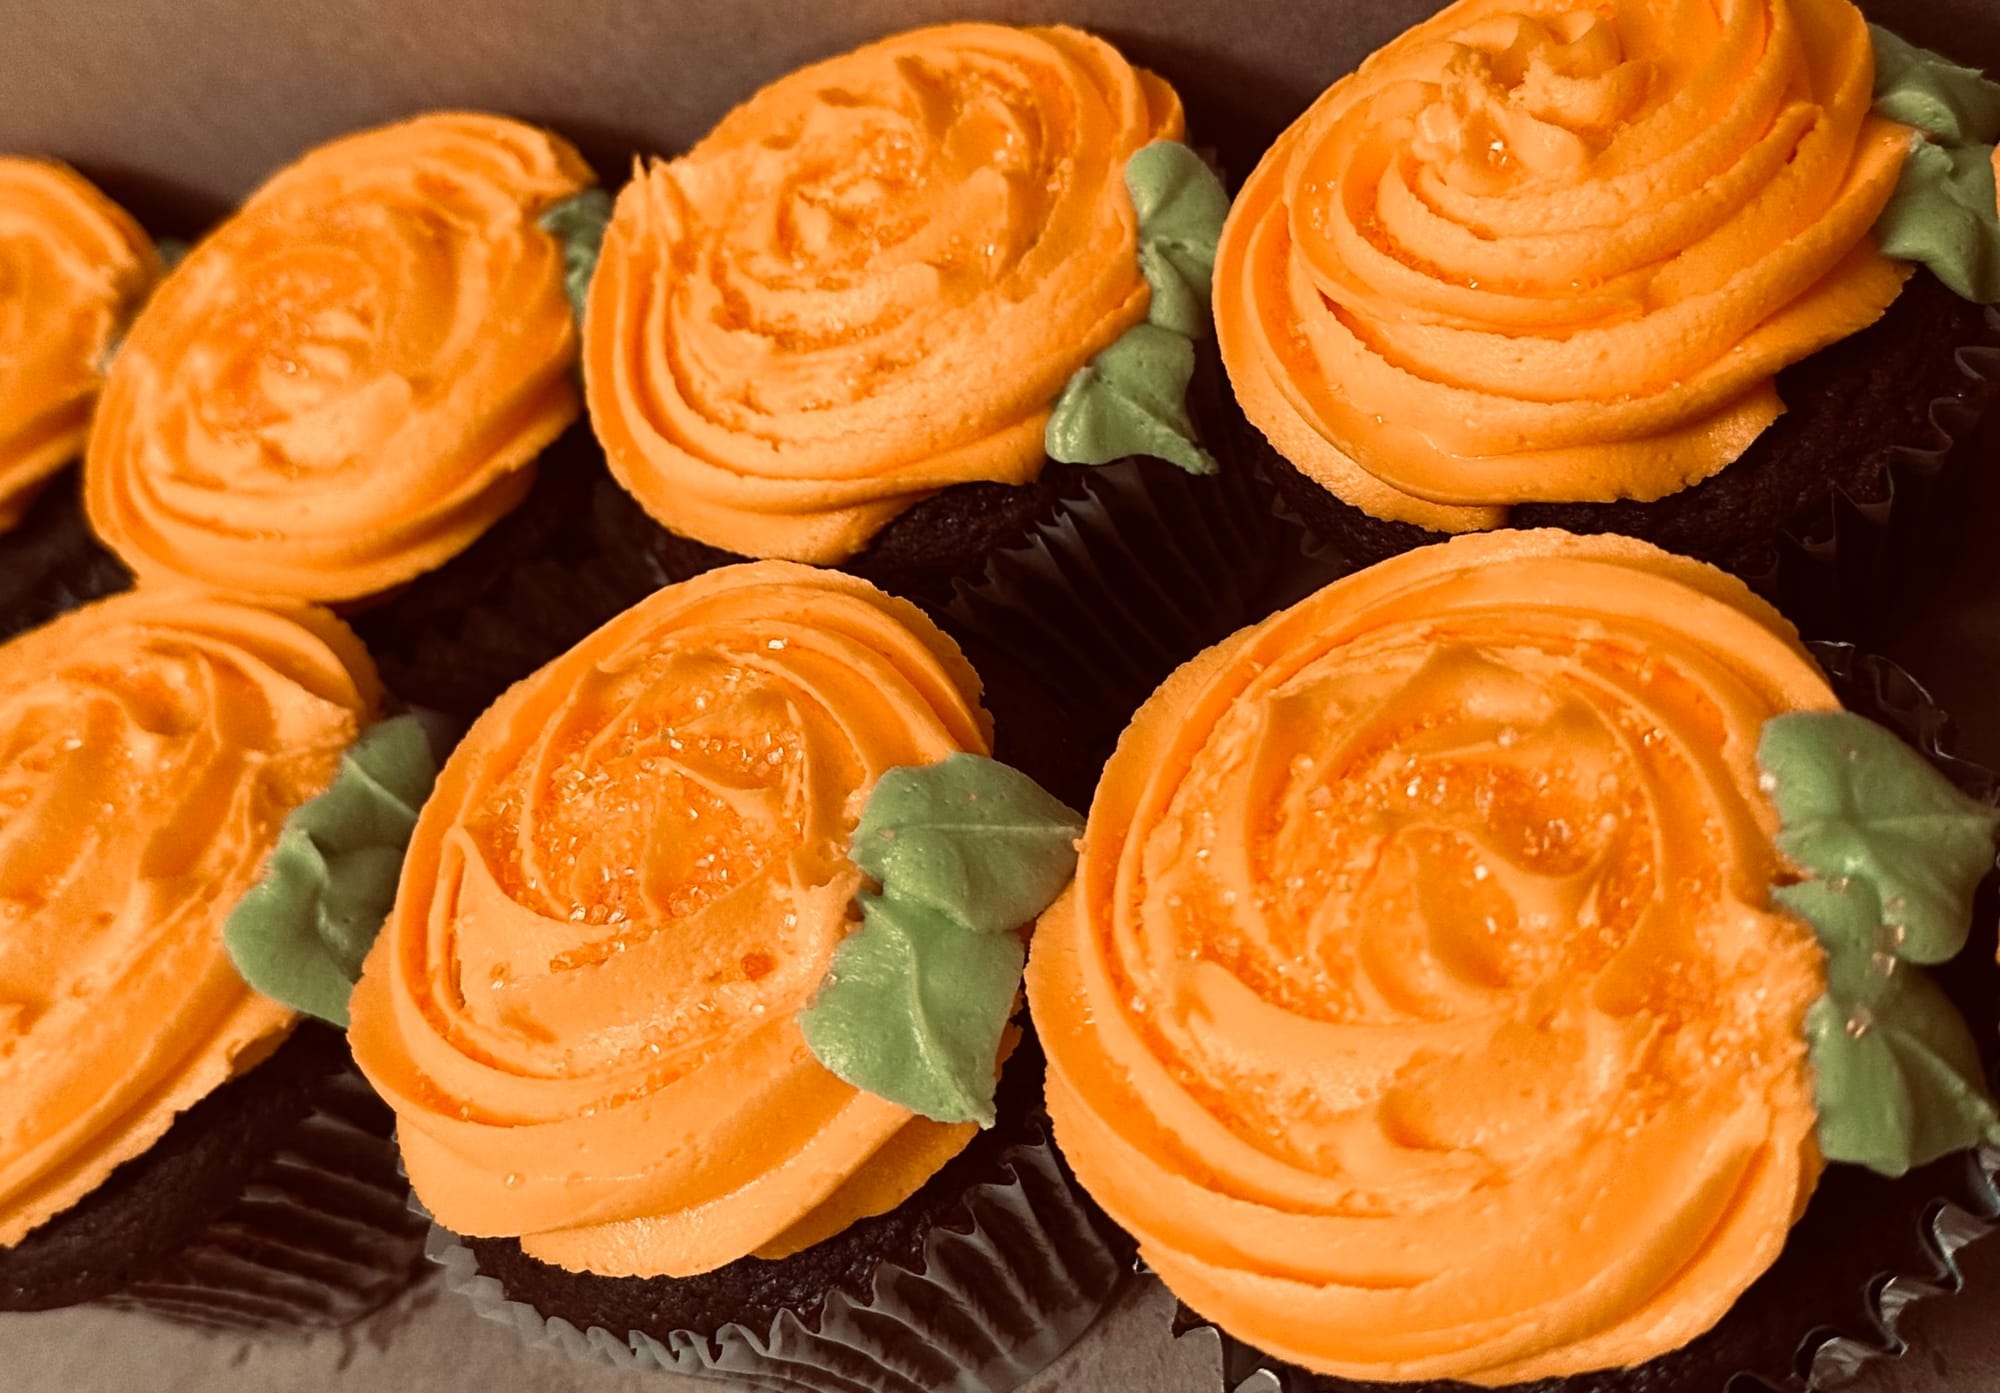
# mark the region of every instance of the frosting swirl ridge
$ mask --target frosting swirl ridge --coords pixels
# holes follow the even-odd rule
[[[87,503],[93,527],[142,578],[176,577],[250,593],[345,601],[379,593],[451,558],[520,500],[532,482],[534,458],[581,410],[570,375],[578,347],[559,239],[536,224],[540,212],[593,182],[579,154],[554,136],[506,119],[470,113],[432,114],[329,142],[280,172],[178,266],[134,325],[107,379],[86,462]]]
[[[1343,499],[1378,516],[1456,532],[1501,525],[1510,503],[1653,500],[1705,479],[1738,458],[1783,409],[1773,384],[1777,371],[1873,322],[1897,296],[1910,269],[1879,254],[1870,231],[1896,188],[1912,133],[1871,113],[1874,50],[1864,18],[1849,0],[1619,0],[1593,7],[1459,0],[1335,84],[1276,144],[1247,183],[1223,237],[1216,280],[1217,327],[1227,367],[1246,412],[1288,459]]]
[[[669,529],[741,553],[831,564],[855,554],[896,514],[936,490],[964,481],[1028,482],[1041,470],[1049,412],[1071,375],[1146,315],[1150,297],[1137,260],[1137,219],[1123,177],[1128,158],[1156,138],[1179,138],[1183,116],[1173,91],[1099,40],[1070,28],[953,24],[905,33],[795,72],[756,93],[683,158],[653,164],[621,192],[592,285],[584,357],[591,418],[620,482]]]
[[[12,1243],[101,1184],[118,1164],[145,1151],[185,1108],[262,1058],[291,1028],[293,1013],[251,991],[224,951],[222,920],[258,880],[289,812],[321,792],[381,698],[373,668],[358,641],[330,615],[307,606],[259,608],[197,592],[139,592],[100,601],[0,647],[0,1243]]]
[[[1820,1170],[1804,1019],[1826,982],[1813,934],[1773,906],[1776,815],[1758,786],[1757,739],[1770,715],[1835,703],[1787,625],[1734,580],[1637,542],[1538,531],[1469,538],[1412,552],[1334,585],[1195,659],[1140,711],[1106,770],[1089,818],[1075,885],[1040,921],[1028,974],[1031,1005],[1051,1061],[1049,1100],[1063,1152],[1175,1293],[1206,1317],[1278,1357],[1344,1378],[1504,1384],[1642,1362],[1703,1332],[1774,1259]]]
[[[974,1128],[935,1124],[840,1081],[809,1053],[797,1019],[856,920],[861,877],[846,849],[869,792],[883,772],[989,746],[977,679],[951,642],[913,607],[848,576],[778,562],[724,568],[655,594],[516,687],[478,722],[446,765],[411,842],[395,909],[369,957],[351,1006],[357,1062],[395,1109],[411,1185],[442,1224],[469,1235],[514,1235],[540,1260],[612,1275],[683,1275],[804,1245],[853,1216],[894,1206],[966,1142]]]
[[[16,526],[39,485],[82,451],[105,360],[114,338],[162,272],[154,246],[132,218],[74,171],[53,161],[0,157],[0,362],[7,366],[0,374],[0,530]]]

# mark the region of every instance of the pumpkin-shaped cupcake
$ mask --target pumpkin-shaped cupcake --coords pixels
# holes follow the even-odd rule
[[[849,566],[890,584],[961,572],[1050,512],[1077,472],[1049,468],[1151,456],[1199,473],[1213,470],[1186,409],[1225,198],[1216,178],[1185,145],[1181,103],[1169,87],[1099,39],[1069,28],[952,24],[901,34],[787,75],[750,97],[686,155],[647,166],[620,195],[590,288],[584,367],[593,425],[619,482],[671,534],[658,547],[684,567],[722,552]]]
[[[346,1323],[399,1293],[421,1265],[420,1236],[403,1217],[386,1113],[368,1097],[335,1030],[299,1021],[300,985],[341,1014],[345,990],[328,956],[378,925],[394,875],[397,821],[410,818],[430,759],[420,732],[400,723],[369,728],[383,697],[367,653],[333,616],[307,605],[254,607],[199,591],[129,593],[85,607],[0,647],[0,1085],[0,1310],[42,1309],[100,1300],[225,1327],[322,1327]]]
[[[548,133],[497,116],[433,114],[329,142],[278,173],[177,267],[133,326],[107,378],[85,465],[91,525],[143,581],[177,580],[248,593],[344,602],[380,594],[454,557],[523,498],[533,479],[535,458],[581,410],[572,378],[578,338],[565,288],[565,243],[541,218],[594,182],[577,152]]]
[[[1500,0],[1460,0],[1392,42],[1334,85],[1280,139],[1245,185],[1219,251],[1214,300],[1223,357],[1245,414],[1267,440],[1270,471],[1307,524],[1363,561],[1456,533],[1507,526],[1629,532],[1762,579],[1788,526],[1824,541],[1833,494],[1886,506],[1900,449],[1936,450],[1929,403],[1946,397],[1983,405],[1988,387],[1967,381],[1954,355],[1991,337],[1975,298],[2000,297],[2000,280],[1976,270],[2000,255],[2000,223],[1976,235],[1939,210],[1956,164],[1983,164],[2000,125],[2000,102],[1933,100],[1981,80],[1870,27],[1850,0],[1736,0],[1694,9],[1660,0],[1551,11]],[[1918,260],[1939,272],[1911,279]]]
[[[459,1243],[440,1237],[455,1284],[490,1309],[507,1305],[524,1328],[595,1327],[588,1347],[615,1358],[809,1388],[1011,1387],[1074,1339],[1116,1285],[1120,1268],[1054,1163],[1031,1106],[1039,1071],[1011,1027],[1024,955],[1021,931],[1068,875],[1077,820],[1021,775],[984,757],[991,732],[977,677],[952,642],[913,606],[839,573],[774,562],[724,568],[656,593],[514,688],[470,729],[421,815],[391,921],[365,964],[349,1032],[358,1063],[393,1108],[413,1191]]]
[[[1339,582],[1189,662],[1137,715],[1098,786],[1073,886],[1040,921],[1028,976],[1031,1007],[1050,1059],[1049,1103],[1063,1153],[1175,1294],[1302,1391],[1352,1380],[1503,1385],[1645,1364],[1703,1335],[1774,1262],[1830,1160],[1896,1174],[1996,1134],[1976,1045],[1920,965],[1955,957],[1970,931],[1972,888],[1993,865],[1995,818],[1883,729],[1844,711],[1788,625],[1733,577],[1632,540],[1542,532],[1482,535],[1412,552]]]
[[[162,271],[152,243],[130,216],[74,171],[53,161],[0,157],[0,362],[7,364],[0,376],[0,531],[16,526],[46,479],[81,453],[111,346]]]

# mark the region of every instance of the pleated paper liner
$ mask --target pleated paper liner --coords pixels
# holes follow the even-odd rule
[[[1908,1348],[1897,1332],[1901,1315],[1912,1303],[1956,1291],[1963,1283],[1956,1256],[1965,1245],[2000,1228],[2000,1149],[1988,1148],[1947,1158],[1894,1181],[1847,1164],[1829,1167],[1775,1265],[1746,1292],[1715,1328],[1680,1350],[1638,1366],[1516,1386],[1516,1393],[1812,1393],[1839,1388],[1872,1361],[1900,1356]],[[1951,723],[1918,683],[1893,663],[1844,644],[1810,644],[1847,708],[1895,730],[1969,794],[2000,805],[2000,777],[1951,754]],[[1217,1345],[1223,1389],[1236,1393],[1475,1393],[1470,1385],[1449,1381],[1369,1383],[1322,1376],[1274,1361],[1182,1307],[1175,1320],[1175,1334]],[[2000,918],[2000,876],[1989,876],[1976,901],[1973,938],[1958,959],[1930,973],[1966,1016],[1991,1077],[2000,1069],[2000,969],[1995,966],[1995,927]]]
[[[1756,502],[1759,487],[1779,488],[1775,471],[1728,480],[1741,497],[1730,504],[1675,495],[1656,504],[1534,505],[1515,509],[1514,526],[1629,533],[1732,570],[1807,632],[1864,640],[1877,635],[1915,584],[1941,576],[1962,542],[1972,485],[1991,445],[1980,429],[2000,388],[2000,313],[1966,304],[1922,273],[1905,294],[1910,321],[1880,324],[1885,341],[1858,335],[1795,368],[1779,382],[1793,410],[1779,425],[1809,421],[1787,445],[1786,468],[1822,472],[1797,505]],[[1281,517],[1308,530],[1310,552],[1332,578],[1443,537],[1406,524],[1382,522],[1332,498],[1277,455],[1254,427],[1242,421],[1235,454],[1272,478],[1282,496]],[[1903,370],[1938,380],[1906,407],[1881,395],[1870,403],[1875,440],[1858,442],[1845,430],[1847,393],[1870,390],[1857,376],[1881,353],[1911,354],[1928,348],[1936,365],[1903,363]],[[1738,514],[1772,517],[1768,538],[1731,539],[1727,524]],[[1923,329],[1941,317],[1965,340],[1955,348],[1932,346]]]
[[[584,1362],[672,1373],[750,1388],[835,1393],[1010,1393],[1063,1353],[1112,1301],[1130,1275],[1132,1246],[1087,1199],[1050,1141],[1047,1119],[1037,1105],[987,1157],[963,1156],[975,1179],[929,1222],[914,1253],[886,1252],[858,1285],[841,1284],[762,1320],[721,1322],[711,1329],[641,1330],[578,1325],[515,1296],[487,1270],[475,1245],[433,1225],[428,1248],[449,1289],[467,1299],[483,1317],[514,1328],[528,1343]],[[1040,1065],[1018,1052],[1008,1069],[1028,1063],[1039,1096]]]
[[[1926,411],[1931,437],[1884,450],[1875,491],[1834,487],[1803,505],[1779,539],[1769,570],[1748,580],[1805,632],[1868,639],[1879,637],[1915,584],[1940,579],[1964,544],[1976,476],[1988,464],[1991,447],[1989,412],[2000,393],[2000,310],[1980,310],[1986,334],[1983,342],[1961,346],[1954,357],[1961,380],[1954,391],[1934,396]]]
[[[393,1117],[354,1070],[339,1032],[308,1021],[267,1060],[183,1114],[159,1143],[123,1166],[102,1186],[11,1249],[0,1249],[0,1310],[40,1310],[87,1303],[144,1312],[198,1327],[255,1334],[301,1334],[344,1327],[379,1310],[426,1274],[423,1224],[409,1214],[391,1132]]]

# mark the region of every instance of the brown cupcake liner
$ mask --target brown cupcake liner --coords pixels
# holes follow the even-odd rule
[[[1832,479],[1801,502],[1789,519],[1752,558],[1729,561],[1730,568],[1807,632],[1865,639],[1874,635],[1917,581],[1942,575],[1964,540],[1969,501],[1982,461],[1982,426],[2000,389],[2000,311],[1982,308],[1977,315],[1987,338],[1958,346],[1952,358],[1960,380],[1955,390],[1932,395],[1923,411],[1924,436],[1878,450],[1879,472],[1856,488]],[[1444,539],[1444,534],[1369,520],[1375,540],[1350,546],[1318,536],[1281,497],[1273,504],[1281,526],[1303,537],[1301,578],[1289,592],[1299,594],[1411,547]],[[1263,459],[1265,468],[1281,467],[1281,460],[1254,427],[1243,421],[1236,451],[1245,461]]]
[[[666,582],[639,551],[627,545],[602,521],[608,506],[616,515],[623,497],[610,478],[587,421],[578,420],[537,459],[537,478],[526,499],[461,553],[390,595],[356,609],[348,618],[377,661],[390,688],[406,698],[468,723],[515,683]]]
[[[1869,637],[1917,579],[1938,577],[1964,544],[1969,503],[1983,452],[1976,448],[1987,413],[2000,389],[2000,310],[1988,308],[1981,313],[1991,341],[1960,346],[1954,360],[1965,381],[1957,393],[1934,396],[1926,412],[1932,438],[1896,446],[1886,453],[1880,499],[1859,499],[1839,484],[1802,505],[1779,537],[1768,573],[1744,578],[1806,632]]]
[[[1268,484],[1252,472],[1226,463],[1217,476],[1194,477],[1157,460],[1130,460],[1086,471],[1081,493],[1019,547],[991,555],[977,584],[961,584],[941,615],[982,675],[1008,674],[1039,696],[1068,746],[1062,768],[1004,755],[1075,806],[1086,806],[1100,770],[1129,717],[1173,670],[1198,652],[1268,613],[1298,548],[1299,534],[1275,520]],[[998,724],[1004,739],[1009,727],[1003,714]]]
[[[1830,1167],[1774,1267],[1760,1277],[1716,1327],[1684,1347],[1640,1366],[1514,1386],[1523,1393],[1819,1393],[1841,1387],[1872,1362],[1899,1357],[1910,1348],[1898,1331],[1902,1315],[1917,1302],[1959,1291],[1964,1279],[1956,1257],[1967,1244],[2000,1230],[2000,1147],[1950,1156],[1894,1181],[1852,1166]],[[1809,644],[1847,709],[1895,730],[1971,796],[2000,807],[2000,776],[1953,755],[1951,720],[1908,673],[1893,663],[1844,643]],[[1362,1382],[1319,1375],[1272,1359],[1181,1305],[1174,1319],[1173,1334],[1215,1344],[1222,1388],[1233,1393],[1475,1393],[1471,1386],[1448,1380],[1395,1384]],[[1974,913],[1975,939],[1956,960],[1930,973],[1972,1025],[1989,1078],[2000,1081],[2000,969],[1994,962],[1993,926],[2000,917],[2000,873],[1982,885]]]
[[[865,1295],[835,1288],[809,1316],[781,1310],[766,1329],[728,1323],[713,1333],[678,1331],[661,1340],[645,1332],[584,1329],[509,1297],[500,1280],[482,1273],[473,1250],[449,1231],[432,1224],[426,1251],[444,1269],[443,1282],[487,1319],[512,1327],[533,1347],[555,1350],[581,1362],[670,1373],[753,1388],[828,1393],[1010,1393],[1063,1353],[1114,1299],[1130,1271],[1129,1248],[1084,1195],[1055,1151],[1042,1121],[1037,1140],[1010,1147],[1000,1159],[1003,1178],[970,1187],[949,1218],[926,1234],[916,1267],[883,1258]]]
[[[75,1205],[0,1253],[0,1310],[32,1311],[87,1305],[148,1312],[183,1324],[246,1333],[306,1333],[345,1327],[388,1304],[428,1271],[421,1252],[425,1229],[409,1215],[392,1134],[393,1117],[354,1068],[338,1031],[306,1021],[267,1060],[195,1104],[149,1150],[126,1162]]]
[[[344,1327],[381,1309],[427,1272],[422,1251],[424,1228],[406,1209],[407,1187],[400,1174],[383,1107],[352,1067],[325,1076],[316,1087],[310,1108],[271,1157],[254,1172],[239,1199],[184,1247],[139,1279],[97,1303],[113,1308],[143,1311],[185,1324],[242,1332],[310,1332]]]

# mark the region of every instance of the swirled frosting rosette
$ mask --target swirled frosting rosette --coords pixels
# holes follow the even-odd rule
[[[370,955],[353,1001],[351,1039],[359,1065],[396,1111],[407,1170],[417,1195],[445,1227],[470,1236],[518,1236],[525,1253],[545,1263],[612,1276],[691,1276],[753,1253],[781,1257],[905,1198],[971,1137],[973,1123],[937,1123],[839,1079],[811,1052],[799,1022],[859,918],[864,877],[847,852],[870,791],[887,771],[987,751],[990,729],[975,676],[954,645],[913,607],[849,576],[776,562],[725,568],[657,593],[512,690],[476,724],[446,766],[418,821],[394,912]]]
[[[1773,884],[1795,878],[1777,847],[1778,816],[1760,781],[1759,741],[1772,717],[1836,708],[1828,686],[1785,622],[1733,579],[1637,542],[1539,532],[1494,534],[1421,549],[1351,577],[1207,652],[1174,676],[1136,717],[1102,777],[1072,890],[1042,917],[1029,970],[1030,1002],[1051,1062],[1049,1100],[1059,1143],[1094,1196],[1140,1240],[1146,1261],[1201,1315],[1278,1358],[1341,1377],[1502,1384],[1644,1362],[1706,1331],[1776,1256],[1822,1170],[1806,1018],[1829,984],[1814,932],[1774,901]]]
[[[232,966],[223,944],[222,920],[259,879],[289,813],[323,790],[382,695],[361,645],[331,616],[308,606],[256,608],[196,591],[124,595],[83,608],[0,648],[0,1125],[0,1244],[11,1244],[100,1185],[118,1164],[145,1151],[184,1109],[263,1058],[294,1024],[292,1012],[250,990]]]
[[[160,274],[160,261],[150,241],[132,218],[74,171],[51,161],[0,157],[0,363],[7,365],[0,375],[0,531],[17,524],[37,488],[61,466],[81,454],[109,347]]]
[[[1910,268],[1881,254],[1870,231],[1896,191],[1914,133],[1871,112],[1874,55],[1867,23],[1849,0],[1620,0],[1594,8],[1462,0],[1396,40],[1331,89],[1280,139],[1245,186],[1226,229],[1216,271],[1215,311],[1224,360],[1247,415],[1296,467],[1347,502],[1382,517],[1455,532],[1499,526],[1512,503],[1655,500],[1711,476],[1740,457],[1783,409],[1773,382],[1777,371],[1873,323],[1897,297]]]
[[[178,266],[134,326],[109,373],[85,463],[91,525],[142,579],[181,579],[243,592],[345,601],[385,591],[453,557],[527,493],[535,457],[581,410],[571,374],[578,350],[560,237],[538,225],[539,215],[593,182],[589,170],[571,147],[545,132],[492,115],[433,114],[329,142],[280,172]]]
[[[591,419],[618,479],[657,520],[680,534],[741,553],[831,564],[855,555],[896,514],[946,486],[973,481],[1025,484],[1042,470],[1050,411],[1074,374],[1148,316],[1150,293],[1138,259],[1138,218],[1124,179],[1129,158],[1153,141],[1179,139],[1183,115],[1173,91],[1098,39],[1068,28],[958,24],[913,31],[798,71],[756,93],[684,157],[648,167],[620,195],[591,288],[584,355]]]

